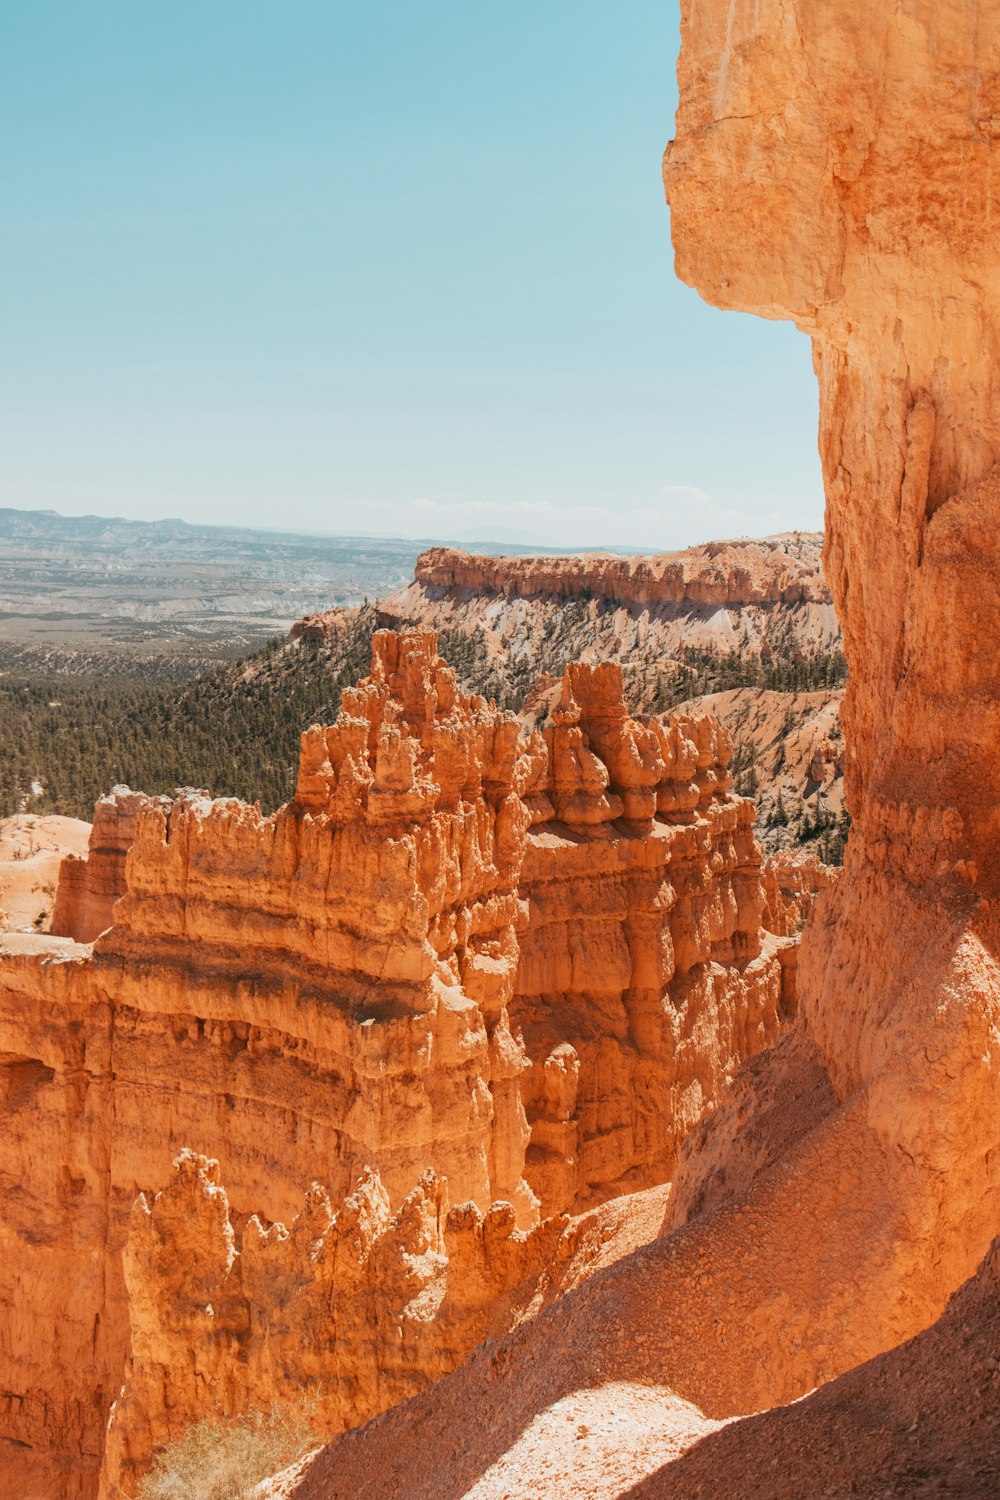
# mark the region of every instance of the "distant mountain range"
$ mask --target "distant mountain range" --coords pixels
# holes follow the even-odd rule
[[[239,653],[286,628],[301,615],[336,605],[354,605],[408,583],[418,554],[430,544],[425,540],[315,534],[193,524],[177,519],[138,521],[102,516],[67,517],[50,510],[32,511],[0,508],[0,643],[72,651],[91,648],[211,655]],[[510,542],[483,542],[480,549],[491,554],[517,552]]]

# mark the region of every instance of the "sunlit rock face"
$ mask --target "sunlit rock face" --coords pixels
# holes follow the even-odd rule
[[[545,1271],[569,1253],[574,1238],[564,1217],[518,1231],[511,1204],[500,1201],[484,1214],[471,1202],[449,1207],[446,1181],[429,1169],[394,1212],[378,1172],[366,1171],[348,1196],[338,1202],[317,1182],[308,1187],[299,1211],[287,1226],[253,1217],[238,1226],[216,1162],[185,1150],[175,1161],[171,1177],[160,1193],[140,1196],[133,1210],[123,1256],[130,1325],[129,1353],[106,1440],[99,1493],[110,1500],[130,1496],[153,1451],[193,1423],[218,1413],[302,1411],[318,1433],[333,1433],[359,1424],[445,1375],[490,1333],[504,1332],[514,1316],[545,1296]]]
[[[820,446],[828,504],[824,567],[842,623],[850,672],[844,711],[847,799],[854,823],[843,879],[821,898],[798,965],[803,1011],[843,1098],[861,1090],[866,1120],[894,1167],[887,1184],[906,1231],[885,1249],[886,1305],[921,1318],[975,1267],[1000,1222],[998,894],[1000,814],[1000,658],[995,648],[1000,601],[996,546],[1000,516],[1000,271],[993,207],[1000,184],[1000,12],[968,0],[762,4],[752,0],[685,0],[676,141],[667,151],[665,174],[679,274],[715,305],[793,320],[812,340],[820,393]]]
[[[540,736],[545,748],[525,796],[531,822],[519,889],[528,906],[511,1014],[532,1063],[523,1087],[531,1130],[526,1172],[547,1213],[669,1179],[679,1142],[723,1088],[737,1058],[757,1052],[774,1034],[782,993],[773,940],[762,949],[760,855],[753,834],[753,804],[730,794],[729,739],[715,719],[678,713],[662,719],[634,720],[623,706],[621,667],[608,663],[593,667],[572,663],[564,674],[561,696]]]
[[[752,540],[714,542],[671,553],[631,557],[597,553],[569,556],[492,557],[472,555],[450,547],[432,547],[417,559],[413,584],[432,596],[464,592],[531,599],[548,596],[570,599],[587,595],[641,609],[680,604],[723,606],[828,604],[831,596],[818,568],[818,536],[808,534]]]
[[[50,927],[51,933],[89,944],[112,925],[115,903],[126,891],[126,862],[128,851],[134,841],[139,814],[151,808],[169,809],[169,800],[131,792],[127,786],[116,786],[111,793],[100,798],[96,805],[86,855],[82,857],[67,856],[61,863]]]
[[[376,634],[370,678],[345,693],[337,722],[304,733],[296,799],[270,818],[241,802],[190,792],[159,800],[122,792],[100,804],[89,861],[68,865],[62,888],[68,930],[97,940],[11,934],[0,939],[0,1080],[6,1125],[0,1165],[4,1201],[0,1339],[4,1463],[46,1462],[67,1497],[94,1493],[110,1407],[127,1376],[105,1468],[106,1491],[139,1471],[156,1443],[199,1414],[197,1393],[220,1387],[238,1407],[275,1401],[321,1375],[323,1409],[332,1427],[359,1420],[438,1377],[482,1337],[556,1245],[539,1221],[669,1176],[680,1139],[714,1102],[741,1059],[774,1037],[783,1011],[778,940],[761,935],[760,852],[752,836],[752,804],[731,794],[728,739],[708,715],[636,720],[625,712],[617,667],[569,667],[551,724],[531,731],[478,696],[461,693],[428,631]],[[352,1293],[340,1270],[295,1259],[305,1238],[336,1260],[363,1181],[379,1250]],[[131,1215],[138,1193],[165,1189],[175,1158],[184,1163],[163,1199]],[[379,1302],[387,1255],[411,1268]],[[344,1298],[340,1342],[316,1310]]]
[[[879,804],[916,798],[919,806],[960,809],[971,796],[978,809],[965,841],[991,848],[996,838],[996,779],[984,783],[974,747],[995,743],[995,662],[982,635],[997,606],[989,524],[997,500],[993,483],[969,493],[1000,460],[1000,380],[997,357],[1000,272],[991,207],[1000,174],[1000,17],[967,0],[908,0],[900,5],[776,5],[729,1],[684,6],[677,139],[665,158],[678,273],[717,305],[793,320],[812,337],[821,398],[820,443],[828,501],[824,570],[843,624],[852,673],[847,712],[854,817],[880,819]],[[968,694],[977,694],[975,724],[953,710]]]

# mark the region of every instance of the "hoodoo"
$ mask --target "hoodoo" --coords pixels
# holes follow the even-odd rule
[[[632,1495],[743,1494],[766,1463],[760,1494],[884,1492],[950,1375],[919,1373],[934,1348],[955,1367],[955,1389],[983,1388],[982,1306],[994,1306],[995,1255],[942,1318],[949,1296],[978,1269],[1000,1227],[1000,870],[998,855],[1000,667],[994,645],[1000,607],[995,548],[1000,518],[1000,268],[992,210],[1000,187],[1000,15],[970,0],[771,5],[752,0],[681,0],[680,107],[664,170],[679,274],[716,305],[791,320],[811,337],[820,389],[820,446],[828,501],[824,567],[842,623],[850,671],[845,714],[847,795],[854,822],[843,876],[818,894],[803,938],[798,978],[802,1012],[795,1031],[747,1069],[713,1115],[684,1142],[669,1215],[674,1231],[586,1283],[505,1341],[502,1391],[484,1350],[437,1387],[325,1452],[297,1491],[301,1500],[374,1497],[373,1473],[401,1500],[433,1496],[445,1454],[455,1494]],[[956,1451],[943,1440],[918,1471],[965,1495],[997,1492],[992,1421]],[[880,1451],[866,1450],[869,1473],[813,1458],[850,1400],[867,1429],[876,1392]],[[830,1380],[837,1385],[771,1423],[733,1421],[715,1443],[712,1424],[785,1403]],[[905,1428],[890,1417],[904,1380],[914,1380]],[[772,1450],[759,1437],[795,1429],[800,1441]],[[874,1360],[939,1319],[923,1342]],[[462,1411],[478,1411],[477,1432],[463,1431]],[[628,1462],[615,1423],[626,1415]]]
[[[625,710],[618,667],[568,667],[552,722],[531,731],[478,696],[461,693],[430,632],[376,633],[370,678],[345,693],[337,722],[304,733],[296,799],[272,817],[233,799],[139,797],[120,788],[99,806],[89,858],[67,863],[60,889],[60,935],[0,937],[0,1074],[9,1124],[0,1158],[6,1200],[0,1298],[9,1311],[0,1341],[7,1468],[57,1477],[65,1496],[92,1496],[104,1454],[103,1494],[127,1493],[156,1446],[210,1410],[209,1390],[230,1410],[268,1408],[310,1386],[327,1432],[357,1423],[436,1380],[535,1297],[572,1214],[625,1190],[667,1181],[684,1137],[718,1098],[741,1061],[773,1040],[782,1018],[783,942],[761,929],[762,890],[752,804],[731,794],[728,739],[708,716],[634,720]]]
[[[370,678],[344,693],[340,718],[304,734],[296,798],[272,817],[233,799],[116,797],[102,807],[90,861],[66,867],[57,935],[0,934],[0,1185],[0,1458],[11,1483],[81,1500],[129,1495],[157,1447],[220,1398],[228,1412],[274,1408],[309,1386],[330,1445],[281,1489],[303,1500],[413,1500],[738,1493],[770,1462],[775,1496],[844,1491],[846,1475],[827,1455],[848,1441],[853,1489],[919,1432],[928,1473],[959,1474],[954,1493],[996,1493],[996,1456],[973,1430],[958,1454],[942,1385],[991,1397],[1000,1207],[1000,573],[1000,272],[993,207],[1000,195],[1000,13],[973,0],[833,0],[827,4],[683,0],[678,133],[664,164],[679,273],[716,305],[794,321],[813,341],[827,505],[824,572],[841,618],[850,673],[844,712],[852,833],[841,877],[783,862],[767,885],[767,922],[787,933],[809,912],[802,943],[763,932],[764,897],[750,805],[731,793],[727,735],[707,716],[631,717],[615,663],[569,665],[533,728],[459,688],[428,630],[376,633]],[[611,559],[605,571],[610,604],[714,607],[733,579],[671,563],[641,573]],[[776,551],[752,603],[828,610],[820,587]],[[419,592],[504,587],[510,564],[468,565],[451,553],[430,556]],[[526,586],[555,607],[570,569],[543,562]]]

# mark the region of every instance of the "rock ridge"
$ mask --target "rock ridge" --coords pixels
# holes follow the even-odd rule
[[[779,940],[761,932],[760,862],[749,803],[732,795],[727,736],[706,716],[636,719],[626,712],[616,665],[568,667],[551,723],[523,731],[518,719],[458,687],[428,631],[375,634],[370,677],[344,693],[339,719],[304,733],[296,798],[270,818],[247,804],[188,791],[162,800],[119,791],[99,808],[90,862],[69,866],[64,937],[0,938],[0,1070],[10,1123],[0,1169],[7,1204],[0,1304],[14,1310],[0,1330],[0,1377],[10,1393],[0,1437],[57,1463],[67,1499],[94,1495],[108,1409],[120,1389],[130,1336],[133,1355],[116,1435],[105,1465],[105,1495],[149,1459],[149,1446],[190,1418],[206,1370],[237,1403],[293,1389],[305,1366],[269,1334],[259,1359],[277,1361],[268,1386],[234,1329],[255,1326],[257,1302],[222,1277],[219,1320],[194,1339],[198,1296],[172,1326],[170,1281],[211,1242],[213,1267],[229,1256],[217,1182],[199,1160],[218,1159],[243,1282],[253,1258],[246,1227],[255,1214],[275,1247],[302,1210],[302,1193],[319,1174],[334,1219],[364,1181],[388,1213],[439,1225],[416,1257],[444,1255],[451,1267],[411,1294],[424,1311],[406,1379],[393,1377],[392,1328],[409,1327],[386,1302],[375,1357],[383,1405],[451,1366],[483,1333],[477,1264],[439,1240],[452,1203],[452,1231],[538,1246],[554,1255],[553,1224],[625,1189],[667,1181],[683,1135],[711,1107],[742,1058],[768,1045],[787,1011]],[[138,1192],[156,1192],[183,1150],[180,1196],[194,1205],[175,1268],[130,1214]],[[369,1398],[328,1395],[331,1423],[373,1414]],[[342,1358],[348,1386],[372,1353],[354,1335]],[[437,1313],[467,1274],[460,1317]],[[187,1364],[168,1324],[194,1340]],[[87,945],[94,924],[110,906],[111,924]],[[271,1321],[317,1305],[305,1295]]]
[[[762,539],[714,542],[670,553],[634,557],[601,552],[562,556],[478,556],[450,547],[432,547],[417,558],[414,583],[443,591],[462,589],[527,598],[548,595],[577,597],[586,593],[622,604],[643,607],[680,603],[737,606],[773,603],[830,603],[830,594],[820,571],[821,536],[810,533],[793,533]]]

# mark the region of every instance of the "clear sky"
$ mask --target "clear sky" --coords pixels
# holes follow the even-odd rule
[[[807,342],[790,327],[710,310],[674,277],[659,157],[673,130],[677,0],[513,0],[491,5],[461,0],[85,0],[7,0],[0,21],[0,505],[303,529],[661,549],[706,539],[822,524],[815,393]]]

